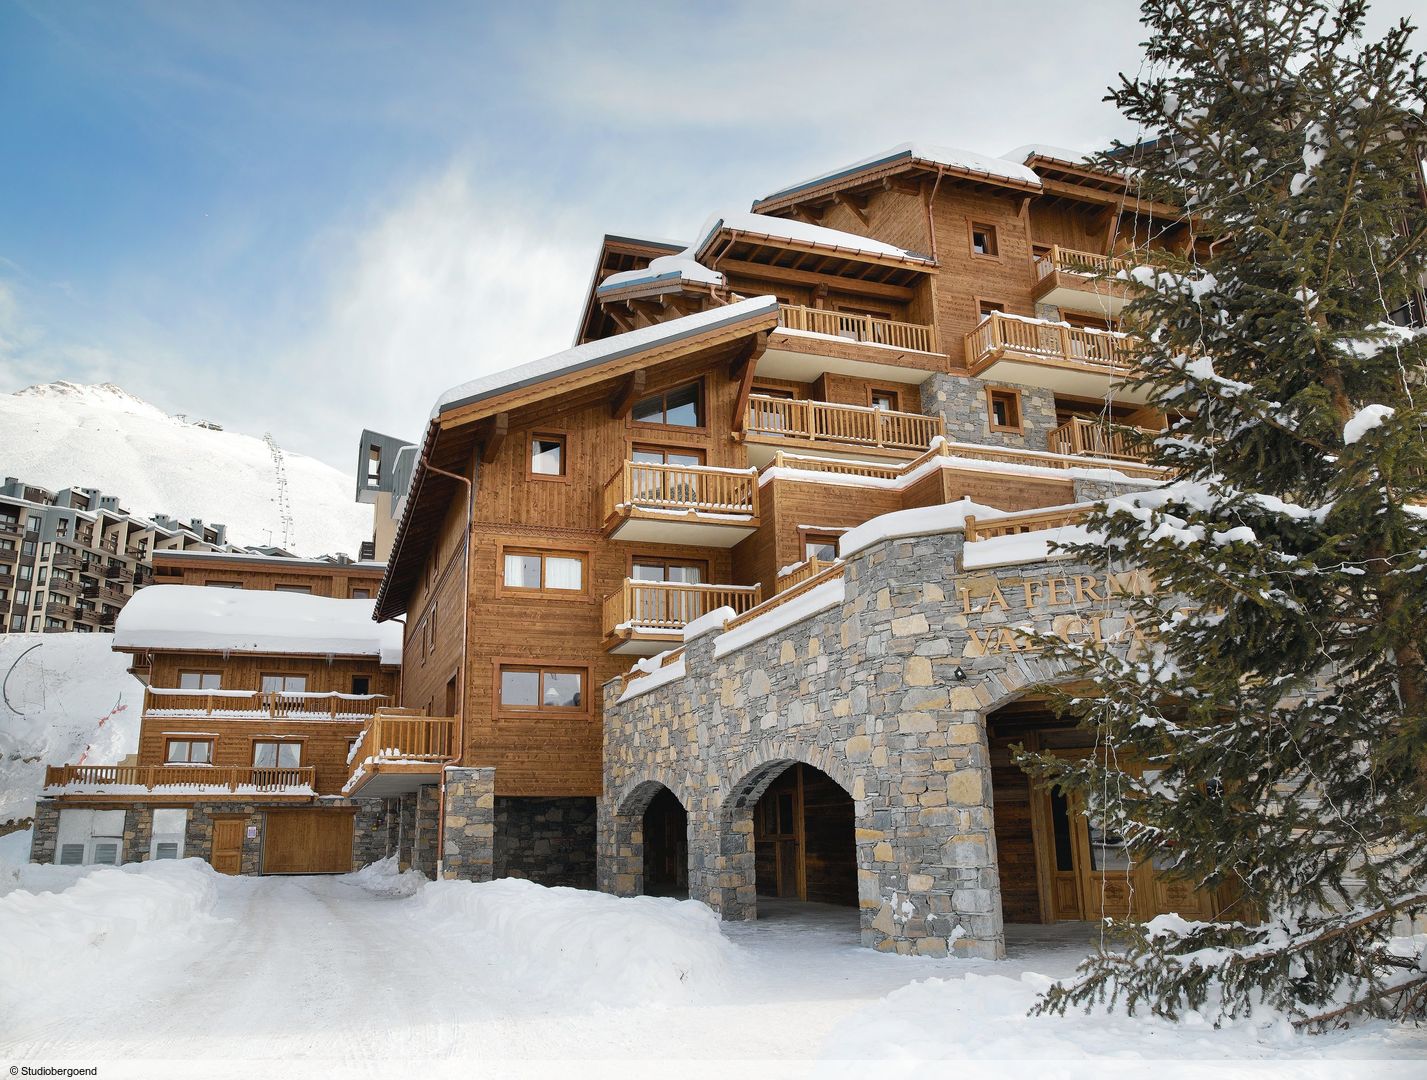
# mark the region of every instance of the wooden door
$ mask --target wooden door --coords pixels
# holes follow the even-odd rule
[[[352,871],[353,831],[353,814],[344,810],[303,808],[299,809],[269,810],[266,814],[263,843],[263,874],[297,874],[346,873]]]
[[[214,869],[221,873],[236,875],[241,873],[242,844],[246,821],[244,817],[215,818],[213,822],[210,862]]]

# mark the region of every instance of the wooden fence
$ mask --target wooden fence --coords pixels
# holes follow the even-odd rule
[[[899,321],[859,314],[782,303],[780,307],[780,325],[788,329],[802,331],[916,351],[933,353],[937,352],[937,336],[934,326]]]
[[[755,394],[750,396],[744,428],[747,434],[776,436],[857,446],[910,450],[925,450],[937,436],[944,436],[944,422],[942,417],[800,399],[784,399]]]

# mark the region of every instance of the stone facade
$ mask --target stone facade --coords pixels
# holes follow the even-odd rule
[[[441,876],[447,878],[476,881],[490,881],[494,875],[494,840],[496,824],[495,770],[491,768],[465,768],[448,766],[445,771],[445,812]]]
[[[56,853],[59,821],[59,804],[52,800],[41,799],[37,803],[33,818],[31,851],[29,858],[31,862],[48,864],[54,862]]]
[[[497,797],[495,801],[494,876],[525,878],[547,886],[566,886],[589,889],[596,885],[596,799],[586,797]]]
[[[438,826],[440,794],[439,785],[420,786],[415,794],[413,853],[412,862],[415,869],[433,879],[437,876]]]
[[[352,869],[357,870],[395,853],[395,839],[391,827],[392,818],[388,813],[388,804],[393,800],[375,799],[354,799],[357,810],[354,823],[353,863]]]
[[[1112,648],[1133,648],[1139,634],[1126,620],[1117,597],[1137,587],[1138,575],[1121,574],[1107,587],[1105,571],[1060,560],[970,572],[961,570],[962,534],[955,532],[878,542],[846,560],[843,601],[743,647],[716,657],[717,631],[686,643],[684,677],[619,702],[617,681],[605,686],[605,794],[600,806],[599,887],[625,896],[642,891],[642,812],[661,787],[668,788],[688,812],[689,892],[730,919],[756,916],[753,810],[763,790],[792,762],[804,762],[828,774],[854,799],[856,857],[863,944],[888,952],[999,957],[1004,948],[985,716],[1033,685],[1054,681],[1059,673],[1018,627],[1080,640],[1094,636]]]
[[[964,376],[937,373],[921,384],[922,411],[929,415],[940,415],[945,423],[947,439],[954,441],[1041,451],[1047,450],[1049,433],[1057,427],[1054,391],[1045,388],[993,382]],[[1016,390],[1020,394],[1023,434],[991,431],[986,391],[987,386]]]

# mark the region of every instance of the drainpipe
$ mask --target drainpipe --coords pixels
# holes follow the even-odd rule
[[[474,527],[474,485],[471,479],[436,467],[427,462],[424,466],[429,472],[455,480],[465,485],[467,492],[467,529],[463,567],[461,656],[459,668],[461,682],[453,760],[459,762],[464,754],[464,718],[467,694],[465,685],[468,678],[469,648],[468,629],[470,576]],[[443,765],[439,790],[436,878],[441,881],[444,871],[444,829],[446,786],[446,773]]]
[[[933,262],[939,265],[939,261],[934,220],[934,200],[945,172],[945,168],[938,166],[937,175],[926,204],[926,211],[930,251]]]

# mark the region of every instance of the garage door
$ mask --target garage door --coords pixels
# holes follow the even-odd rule
[[[270,874],[346,873],[352,870],[354,814],[339,810],[294,809],[267,811],[263,847],[263,873]]]

